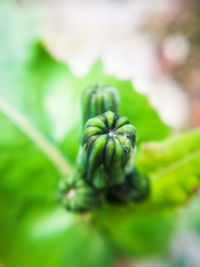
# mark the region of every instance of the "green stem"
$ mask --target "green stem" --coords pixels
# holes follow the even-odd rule
[[[28,120],[25,116],[8,102],[4,97],[0,95],[0,110],[8,117],[12,120],[14,124],[18,126],[39,148],[49,159],[56,167],[61,174],[62,175],[66,175],[71,174],[73,170],[71,166],[65,158],[58,149],[47,140]]]

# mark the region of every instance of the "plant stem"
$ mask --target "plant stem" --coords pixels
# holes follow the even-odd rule
[[[4,97],[0,95],[0,108],[4,114],[10,118],[13,122],[16,125],[37,145],[40,149],[50,160],[56,167],[60,173],[60,174],[65,175],[67,175],[71,173],[73,169],[72,168],[65,158],[58,149],[47,140],[31,123],[25,116],[8,102]]]

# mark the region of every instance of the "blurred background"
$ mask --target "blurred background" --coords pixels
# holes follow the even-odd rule
[[[0,0],[0,6],[0,214],[0,267],[9,266],[95,266],[139,267],[162,266],[200,266],[200,198],[196,198],[179,211],[179,217],[165,219],[158,217],[156,226],[148,232],[142,231],[143,241],[138,237],[130,251],[121,248],[104,233],[91,227],[86,215],[83,220],[63,211],[56,203],[56,189],[60,174],[47,158],[59,160],[61,170],[67,168],[59,158],[64,154],[71,165],[75,164],[76,157],[80,141],[81,116],[80,101],[83,88],[95,83],[116,85],[122,99],[121,110],[137,128],[139,133],[139,142],[163,139],[173,134],[200,127],[200,0],[194,0],[78,0],[15,0]],[[141,244],[149,233],[147,247]],[[160,227],[159,232],[155,229]]]
[[[22,1],[18,2],[27,7],[37,2],[41,17],[41,37],[44,44],[53,56],[62,61],[67,63],[73,73],[81,77],[88,73],[92,65],[97,59],[101,58],[104,70],[108,74],[114,75],[120,79],[130,79],[137,90],[147,95],[154,106],[158,109],[161,116],[167,123],[176,128],[194,127],[199,125],[198,115],[199,111],[199,60],[198,56],[199,40],[199,1],[165,0],[135,1],[105,1],[56,1]]]

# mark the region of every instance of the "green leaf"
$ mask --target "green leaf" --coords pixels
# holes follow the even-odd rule
[[[43,211],[57,205],[55,195],[55,190],[58,179],[58,175],[57,171],[41,152],[33,144],[27,137],[4,116],[0,115],[0,124],[2,128],[0,140],[0,178],[1,176],[0,183],[0,220],[1,250],[0,248],[1,255],[1,259],[5,260],[5,257],[14,251],[13,243],[17,234],[22,220],[33,209]]]
[[[44,211],[39,214],[36,211],[23,219],[14,240],[11,251],[9,251],[7,258],[5,262],[7,266],[48,266],[52,267],[59,266],[68,266],[77,267],[83,265],[88,267],[97,266],[112,266],[113,260],[113,254],[112,249],[108,243],[99,232],[91,228],[88,224],[83,221],[76,222],[72,219],[73,215],[69,214],[64,211],[59,209],[56,209],[52,211]]]
[[[36,22],[38,18],[33,16],[30,9],[21,9],[17,6],[11,3],[6,5],[1,4],[0,11],[0,50],[4,52],[0,54],[0,78],[1,82],[0,93],[14,106],[20,111],[25,114],[30,121],[50,139],[55,142],[61,139],[65,133],[76,124],[80,115],[79,94],[79,89],[71,88],[71,84],[70,72],[66,65],[53,59],[41,44],[39,39],[38,26]]]
[[[140,171],[149,177],[151,185],[151,192],[148,200],[142,203],[132,204],[125,206],[106,206],[100,209],[93,214],[93,219],[98,228],[102,228],[109,235],[111,240],[118,248],[135,256],[141,256],[164,252],[167,248],[174,229],[176,227],[177,213],[175,207],[185,204],[194,196],[196,195],[200,188],[200,129],[197,129],[168,139],[162,142],[144,143],[140,148],[137,154],[135,162]]]
[[[86,266],[111,266],[113,259],[113,253],[107,241],[97,232],[86,224],[76,225],[74,216],[70,214],[58,207],[56,192],[59,174],[45,156],[32,142],[29,138],[25,135],[6,117],[0,113],[0,124],[3,130],[0,139],[0,200],[0,234],[1,238],[0,249],[0,257],[2,262],[7,266],[64,266],[68,265],[76,267],[82,263]],[[77,251],[79,255],[77,258]]]
[[[70,82],[72,91],[78,88],[80,92],[79,99],[77,99],[78,103],[80,102],[82,91],[86,88],[91,85],[97,84],[101,86],[107,85],[111,85],[117,88],[120,95],[120,115],[124,115],[128,117],[130,121],[137,129],[138,143],[145,141],[156,140],[161,140],[169,135],[170,129],[160,118],[158,114],[154,108],[150,104],[146,96],[136,92],[133,87],[130,81],[126,81],[120,80],[115,77],[107,75],[103,72],[102,66],[100,62],[96,62],[93,66],[90,72],[86,77],[82,78],[76,77],[72,74],[69,75],[71,82]],[[68,132],[66,136],[60,143],[60,147],[64,153],[68,156],[71,162],[75,162],[75,158],[74,153],[77,154],[79,145],[81,141],[81,113],[79,113],[80,119],[78,125],[74,126],[72,130]],[[71,137],[73,137],[73,143],[71,138]]]
[[[93,222],[95,226],[104,231],[111,241],[122,254],[134,256],[136,258],[142,258],[150,255],[161,254],[165,252],[169,246],[173,231],[175,229],[177,217],[175,213],[167,210],[161,210],[154,207],[148,203],[140,204],[131,204],[124,206],[107,205],[97,211],[93,215]]]
[[[47,158],[48,153],[43,146],[36,147],[30,139],[30,137],[39,145],[30,130],[34,128],[51,148],[58,144],[69,160],[74,163],[80,142],[81,128],[81,117],[80,100],[83,88],[96,83],[102,85],[109,84],[115,86],[119,91],[121,98],[121,107],[120,115],[125,115],[129,117],[130,121],[138,130],[139,141],[159,140],[169,135],[169,128],[160,119],[157,113],[151,106],[146,97],[136,92],[129,81],[121,81],[116,78],[105,75],[99,62],[94,65],[90,73],[85,78],[79,78],[73,75],[65,63],[57,62],[45,49],[38,38],[38,26],[30,11],[24,10],[11,3],[6,5],[0,4],[0,51],[0,78],[1,82],[0,93],[0,107],[7,116],[0,113],[0,124],[1,128],[0,141],[0,203],[0,234],[1,238],[0,251],[0,257],[4,264],[10,266],[64,266],[69,265],[80,266],[80,262],[83,266],[110,266],[112,261],[112,250],[105,239],[99,233],[84,225],[76,228],[73,218],[64,212],[59,215],[56,198],[56,190],[59,173]],[[99,224],[113,221],[116,226],[109,232],[111,239],[115,240],[117,246],[121,251],[140,254],[145,252],[149,253],[158,249],[160,241],[167,243],[171,226],[168,215],[156,214],[148,221],[143,216],[133,217],[128,208],[122,210],[124,225],[118,218],[114,207],[112,213],[109,208],[102,215]],[[30,123],[28,129],[20,122],[19,117]],[[166,235],[160,240],[162,229],[165,229]],[[156,223],[162,222],[163,228],[157,227]],[[156,235],[155,246],[150,247]],[[132,238],[135,234],[136,238],[132,246]],[[146,235],[149,242],[145,243]],[[61,225],[62,217],[65,223]],[[20,126],[21,131],[14,125]]]
[[[147,174],[151,180],[151,199],[156,204],[168,206],[172,205],[172,206],[186,203],[190,198],[198,192],[200,185],[200,168],[199,170],[200,162],[200,128],[192,131],[170,138],[163,142],[157,143],[148,143],[144,144],[138,153],[136,159],[136,164],[142,172]]]
[[[54,143],[60,142],[60,148],[73,163],[80,143],[81,127],[81,111],[80,102],[83,90],[90,85],[97,84],[104,85],[109,84],[116,87],[120,94],[121,100],[120,115],[127,115],[131,123],[137,128],[139,141],[159,140],[165,137],[169,134],[169,128],[160,119],[156,111],[150,105],[146,97],[136,92],[133,88],[130,81],[123,81],[111,76],[105,75],[100,62],[95,63],[90,72],[86,77],[80,78],[72,74],[66,64],[56,61],[45,49],[41,44],[38,37],[38,26],[35,22],[35,19],[30,12],[26,10],[27,14],[19,8],[5,5],[0,11],[1,19],[0,36],[2,40],[0,44],[0,49],[5,52],[0,54],[0,76],[1,84],[0,93],[14,106],[20,111],[26,115],[28,119]],[[76,129],[74,137],[74,142],[72,143],[68,135]],[[16,43],[16,31],[18,35]]]
[[[8,266],[80,266],[80,262],[85,266],[111,266],[113,254],[107,242],[100,234],[83,223],[77,223],[73,215],[67,213],[59,207],[57,200],[57,185],[60,175],[58,171],[48,159],[53,159],[58,163],[60,159],[65,160],[54,144],[76,123],[74,118],[80,115],[76,112],[70,113],[73,108],[75,112],[79,106],[76,95],[78,90],[72,91],[69,85],[68,75],[69,71],[65,64],[57,62],[48,54],[38,40],[37,30],[29,17],[30,12],[26,12],[11,4],[0,4],[0,35],[1,39],[0,48],[4,53],[0,53],[0,78],[1,82],[0,93],[0,125],[1,129],[0,140],[0,232],[1,239],[0,246],[0,264]]]

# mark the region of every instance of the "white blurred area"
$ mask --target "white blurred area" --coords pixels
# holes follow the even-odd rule
[[[160,48],[158,41],[150,31],[145,30],[145,28],[151,20],[155,20],[159,23],[164,24],[179,10],[181,1],[177,0],[136,0],[118,1],[105,0],[67,1],[51,1],[46,5],[42,35],[43,41],[49,51],[58,59],[68,64],[73,73],[79,76],[83,76],[88,73],[92,65],[97,59],[101,58],[103,65],[104,71],[108,74],[114,75],[120,79],[130,79],[136,90],[148,96],[150,101],[158,111],[162,119],[169,125],[178,130],[184,129],[189,126],[190,112],[190,106],[187,94],[181,84],[169,73],[163,71],[162,63],[163,59],[173,65],[179,65],[184,63],[190,52],[190,44],[186,37],[180,34],[172,34],[165,39]],[[160,59],[159,50],[162,50],[162,60]]]

